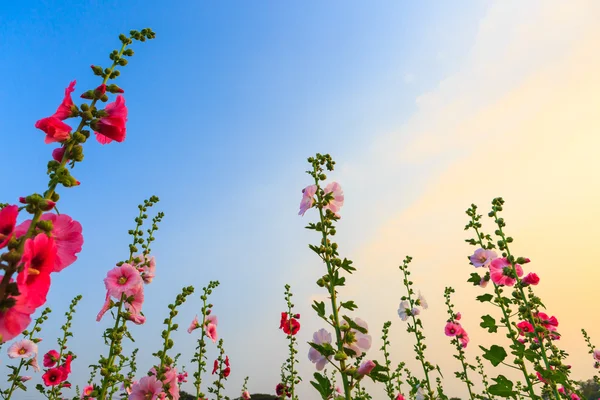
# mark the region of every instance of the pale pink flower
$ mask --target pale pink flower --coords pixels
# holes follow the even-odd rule
[[[489,281],[484,278],[482,278],[479,284],[479,285],[481,288],[485,288],[488,285]]]
[[[216,326],[218,325],[218,320],[217,316],[213,314],[210,314],[205,317],[205,324],[207,325],[212,323],[213,324]]]
[[[310,185],[302,190],[303,196],[300,205],[300,210],[298,215],[304,216],[305,212],[313,206],[314,202],[314,195],[316,194],[317,186],[315,185]]]
[[[407,321],[407,320],[410,315],[410,308],[409,310],[410,305],[408,301],[404,300],[405,301],[401,301],[400,306],[399,304],[398,314],[402,321]]]
[[[98,314],[96,318],[96,321],[99,322],[102,318],[105,313],[110,309],[112,300],[111,300],[109,292],[107,292],[106,296],[105,301],[102,308]]]
[[[596,349],[595,351],[594,349],[593,355],[594,359],[598,361],[600,361],[600,349]]]
[[[40,372],[41,369],[40,368],[38,363],[37,354],[30,360],[30,365],[33,369],[36,372]]]
[[[168,368],[165,373],[165,377],[163,381],[163,387],[169,385],[168,391],[171,396],[171,399],[175,400],[179,400],[180,395],[179,390],[177,369],[173,368],[167,367]]]
[[[308,357],[310,361],[316,364],[316,369],[319,371],[323,370],[323,369],[327,363],[328,359],[322,355],[315,349],[312,346],[309,350]],[[331,334],[324,329],[321,329],[313,334],[313,343],[316,344],[321,345],[325,343],[331,343],[332,339]]]
[[[325,195],[332,192],[333,198],[323,209],[328,209],[332,211],[337,217],[341,217],[338,213],[344,202],[344,196],[343,191],[339,183],[335,182],[329,183],[324,190]]]
[[[156,262],[154,256],[147,257],[143,254],[134,256],[134,260],[139,258],[140,262],[138,263],[133,262],[133,266],[137,268],[140,273],[145,284],[150,284],[155,277],[156,267]]]
[[[122,294],[124,293],[128,296],[133,294],[143,283],[142,278],[141,278],[137,269],[129,264],[125,263],[120,267],[116,267],[109,271],[106,278],[104,280],[106,288],[110,296],[120,299]]]
[[[188,328],[187,332],[190,333],[194,330],[200,328],[200,324],[198,319],[198,315],[196,315]]]
[[[140,285],[133,289],[132,293],[128,294],[125,306],[128,311],[133,314],[140,314],[142,307],[144,299],[144,289],[142,285]]]
[[[493,260],[497,258],[497,254],[494,251],[481,248],[475,251],[473,255],[469,257],[470,261],[476,268],[481,267],[488,267]]]
[[[513,286],[517,279],[511,276],[515,273],[514,272],[510,262],[505,258],[498,258],[493,260],[490,264],[490,275],[491,279],[494,283],[498,285]],[[515,268],[517,276],[521,277],[523,274],[523,269],[519,264],[515,264]]]
[[[128,319],[130,321],[137,325],[141,325],[145,323],[146,319],[146,317],[141,314],[129,314]]]
[[[18,379],[22,382],[25,382],[30,380],[33,378],[30,376],[22,376]]]
[[[366,360],[361,364],[357,370],[358,375],[361,376],[367,375],[375,368],[376,364],[371,360]]]
[[[411,315],[416,316],[420,314],[420,310],[416,307],[415,306],[412,310],[411,308]]]
[[[14,359],[15,358],[28,358],[37,354],[38,349],[36,344],[30,340],[26,339],[23,339],[13,343],[8,349],[7,352],[9,357]]]
[[[152,375],[153,376],[146,376],[140,379],[140,381],[133,385],[129,396],[129,400],[156,400],[162,391],[163,382],[158,381],[156,377]]]
[[[421,306],[424,309],[428,309],[428,304],[425,298],[421,293],[419,290],[419,292],[417,301],[417,305]]]
[[[355,352],[357,357],[369,350],[371,346],[372,341],[372,337],[367,333],[363,333],[354,329],[349,330],[354,333],[355,338],[354,342],[345,346],[347,348]],[[368,326],[366,322],[359,318],[355,318],[354,321],[357,325],[368,331]],[[342,325],[343,324],[347,325],[346,321],[343,321]]]
[[[206,335],[214,342],[216,343],[218,337],[217,332],[217,328],[215,324],[211,323],[210,323],[206,326],[205,331]]]

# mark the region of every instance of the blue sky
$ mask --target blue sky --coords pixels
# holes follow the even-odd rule
[[[214,296],[215,312],[220,318],[220,331],[234,365],[227,394],[235,395],[246,373],[251,375],[251,391],[270,392],[276,383],[286,347],[281,333],[277,331],[278,313],[284,308],[283,284],[292,284],[302,316],[304,342],[319,325],[311,315],[309,298],[319,293],[313,282],[320,276],[320,264],[305,246],[316,237],[302,228],[310,217],[297,217],[301,188],[309,184],[305,159],[316,152],[330,152],[340,165],[335,177],[357,176],[346,188],[349,225],[340,227],[340,243],[350,249],[376,239],[389,215],[406,209],[434,184],[438,173],[473,149],[450,146],[435,156],[421,154],[415,137],[432,129],[409,129],[415,118],[441,120],[455,112],[424,113],[434,94],[447,83],[454,89],[447,97],[464,95],[452,77],[473,73],[475,79],[464,86],[473,92],[493,93],[493,82],[516,83],[530,76],[527,68],[505,68],[495,60],[476,58],[487,42],[485,17],[490,14],[488,1],[465,2],[463,7],[437,2],[305,2],[292,4],[279,2],[115,1],[70,3],[61,1],[31,1],[0,4],[0,74],[5,78],[0,88],[0,132],[4,132],[0,154],[5,165],[3,202],[44,189],[46,164],[52,147],[43,144],[43,133],[34,128],[35,121],[54,112],[69,81],[77,79],[76,95],[99,84],[89,69],[90,64],[108,65],[108,53],[119,44],[117,34],[148,26],[156,30],[157,40],[133,45],[135,55],[116,82],[124,88],[129,114],[126,142],[102,146],[92,140],[85,145],[85,160],[74,171],[82,186],[61,191],[60,210],[83,223],[85,245],[78,262],[55,278],[48,301],[54,311],[45,333],[42,351],[48,350],[71,296],[85,294],[74,323],[73,352],[81,351],[72,382],[82,384],[87,378],[83,367],[97,360],[98,351],[104,351],[99,333],[106,325],[93,322],[104,296],[102,279],[115,262],[124,258],[137,204],[154,193],[162,199],[157,208],[167,213],[153,248],[158,264],[157,280],[147,288],[145,307],[148,322],[143,331],[133,328],[141,348],[140,372],[153,364],[151,353],[157,349],[167,304],[184,285],[193,284],[198,290],[213,278],[222,282]],[[185,328],[200,306],[198,294],[183,307],[180,323]],[[176,350],[185,353],[181,360],[189,360],[195,342],[181,329]],[[398,191],[380,194],[366,188],[367,182],[384,186],[398,185]],[[492,79],[479,73],[477,61],[499,68]],[[538,72],[544,55],[519,63]],[[379,158],[377,151],[388,143],[403,148]],[[521,22],[540,12],[539,2],[522,12]],[[312,367],[304,358],[305,394],[312,393],[307,379]],[[419,162],[397,165],[412,149]],[[373,166],[384,159],[390,162],[378,172]],[[451,391],[461,393],[456,382],[447,383]],[[512,38],[501,30],[509,25],[500,25],[498,37]],[[268,349],[278,342],[280,353]]]

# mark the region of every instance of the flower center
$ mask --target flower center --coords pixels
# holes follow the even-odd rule
[[[22,355],[27,353],[25,352],[27,352],[25,348],[20,348],[22,349],[19,349],[18,353]]]
[[[127,283],[127,279],[128,281],[127,277],[123,276],[122,276],[118,279],[118,283],[121,285],[125,285],[123,284]]]

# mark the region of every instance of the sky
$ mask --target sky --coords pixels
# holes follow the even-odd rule
[[[126,142],[102,146],[91,139],[85,146],[85,160],[72,172],[82,185],[60,191],[60,211],[82,222],[85,244],[77,262],[54,278],[47,304],[54,310],[43,332],[42,353],[52,348],[72,296],[82,294],[68,347],[78,355],[71,381],[83,386],[90,375],[86,367],[107,351],[100,335],[110,321],[94,322],[103,302],[105,273],[128,255],[128,230],[133,228],[138,204],[153,194],[161,200],[155,209],[166,212],[152,250],[157,260],[157,278],[146,289],[145,326],[130,328],[140,349],[139,372],[152,367],[168,305],[184,285],[195,285],[196,292],[181,309],[175,348],[189,372],[196,338],[184,331],[200,308],[199,290],[211,280],[221,281],[211,299],[232,368],[226,394],[236,396],[246,375],[251,392],[273,392],[287,348],[284,334],[278,330],[280,312],[285,309],[284,284],[291,283],[297,312],[301,314],[300,348],[301,398],[316,398],[309,381],[314,369],[306,356],[313,332],[323,327],[309,305],[326,294],[314,284],[325,269],[306,244],[319,242],[314,232],[303,229],[316,213],[297,216],[302,188],[311,183],[306,158],[317,152],[331,154],[338,164],[330,178],[341,183],[346,197],[337,237],[342,256],[353,259],[358,269],[341,292],[342,299],[354,299],[360,308],[353,314],[367,321],[374,340],[368,356],[381,361],[381,326],[391,320],[392,362],[406,361],[414,371],[413,340],[396,314],[403,291],[398,264],[410,254],[415,285],[427,297],[430,308],[422,314],[428,342],[427,357],[443,369],[447,394],[465,398],[465,386],[452,377],[458,366],[443,330],[446,318],[443,288],[456,287],[455,303],[471,336],[469,357],[479,354],[478,346],[504,342],[500,334],[490,335],[478,327],[480,315],[492,312],[473,301],[483,291],[465,283],[473,269],[465,258],[474,250],[464,242],[465,209],[475,202],[485,215],[493,197],[504,196],[506,229],[514,238],[513,251],[533,260],[526,268],[542,277],[536,291],[560,322],[561,344],[570,355],[574,378],[587,379],[594,371],[580,332],[583,327],[600,344],[600,322],[595,314],[600,274],[595,249],[600,232],[599,127],[600,3],[593,1],[465,1],[460,8],[449,2],[233,2],[87,1],[33,1],[0,3],[0,118],[3,202],[15,202],[19,196],[43,191],[47,181],[45,170],[53,146],[43,144],[43,133],[34,128],[35,121],[54,112],[69,81],[78,80],[75,95],[100,84],[88,65],[107,65],[119,33],[151,26],[157,39],[133,45],[135,53],[116,82],[124,88],[128,114]],[[37,399],[32,387],[16,399]],[[509,372],[489,367],[489,375]],[[380,387],[372,395],[383,396]]]

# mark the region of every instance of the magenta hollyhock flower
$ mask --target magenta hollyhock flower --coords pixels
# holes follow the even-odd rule
[[[10,205],[5,207],[0,210],[0,248],[5,247],[12,237],[14,232],[18,214],[19,213],[17,205]]]
[[[565,386],[562,386],[557,389],[557,390],[560,394],[565,395],[566,395],[566,391],[564,387]]]
[[[315,185],[310,185],[302,190],[303,196],[300,205],[300,210],[298,215],[304,216],[305,212],[313,206],[314,202],[314,195],[316,194],[317,186]]]
[[[362,362],[362,363],[357,370],[358,375],[361,376],[367,375],[375,368],[376,364],[371,360],[367,360]]]
[[[580,400],[580,397],[575,393],[571,393],[570,397],[571,399],[572,400]]]
[[[517,324],[517,328],[519,329],[521,335],[525,335],[526,333],[530,333],[534,332],[534,328],[532,324],[528,321],[522,321]]]
[[[125,101],[123,96],[120,95],[116,97],[116,101],[108,104],[103,111],[108,115],[103,117],[96,123],[95,132],[97,141],[102,144],[108,144],[114,140],[118,142],[123,142],[126,135],[126,125],[128,109],[125,105]]]
[[[447,322],[447,323],[444,329],[445,333],[445,335],[450,337],[455,336],[460,332],[462,331],[462,326],[458,323],[451,322]]]
[[[549,317],[546,313],[540,312],[534,314],[535,317],[539,319],[541,324],[547,329],[551,331],[556,331],[557,328],[559,324],[555,316]]]
[[[45,386],[55,386],[61,383],[67,378],[63,376],[63,371],[60,367],[56,367],[56,368],[49,369],[47,372],[42,375],[43,383],[44,381]]]
[[[61,163],[65,153],[65,147],[61,147],[54,149],[52,152],[52,158],[56,161]]]
[[[322,355],[315,349],[311,347],[309,350],[308,357],[311,362],[315,363],[316,369],[319,371],[323,370],[323,369],[327,363],[328,359]],[[313,334],[313,343],[320,345],[327,343],[331,343],[332,339],[331,334],[324,329],[321,329]]]
[[[136,268],[124,262],[120,267],[116,267],[109,271],[106,278],[104,280],[106,288],[110,296],[120,299],[122,294],[124,293],[128,296],[133,294],[138,288],[138,287],[143,285],[143,281]]]
[[[593,358],[598,361],[600,361],[600,349],[595,349],[597,350],[594,350],[593,354]]]
[[[187,332],[191,334],[192,331],[196,329],[200,328],[200,324],[198,319],[198,315],[196,315],[188,328]]]
[[[28,358],[37,354],[38,348],[37,344],[27,339],[23,339],[13,343],[8,349],[7,353],[10,358]]]
[[[533,273],[530,273],[523,278],[522,281],[523,286],[533,285],[537,285],[539,283],[540,279],[537,274],[532,272]]]
[[[58,272],[69,266],[75,262],[77,258],[77,254],[82,250],[83,243],[82,228],[81,224],[65,214],[58,215],[53,213],[44,213],[39,220],[51,221],[54,226],[50,235],[54,240],[56,247],[55,265],[52,272]],[[27,220],[22,223],[14,230],[17,237],[23,236],[30,227],[31,220]]]
[[[324,193],[327,194],[332,193],[333,198],[323,209],[328,209],[332,211],[338,218],[340,217],[339,212],[344,203],[344,196],[343,191],[339,183],[335,182],[330,182],[332,183],[328,184],[324,190]]]
[[[405,398],[402,394],[398,394],[395,399],[396,400],[405,400]]]
[[[465,349],[470,341],[470,339],[467,332],[461,326],[461,331],[456,334],[458,335],[456,335],[459,340],[462,347]]]
[[[162,391],[163,383],[158,381],[156,377],[152,375],[153,376],[146,376],[140,379],[140,381],[133,385],[131,389],[131,393],[129,396],[129,400],[156,400]]]
[[[185,383],[187,382],[188,372],[182,372],[184,373],[179,373],[177,376],[177,382],[180,383]]]
[[[45,143],[61,142],[67,140],[70,136],[72,128],[67,124],[63,122],[58,118],[54,117],[48,117],[38,120],[35,124],[35,128],[42,130],[46,135],[45,139]]]
[[[516,283],[516,278],[512,277],[514,272],[510,262],[509,262],[507,258],[495,258],[490,264],[490,276],[492,281],[497,285],[512,286]],[[523,273],[522,267],[518,264],[515,264],[515,269],[518,277],[522,277]]]
[[[65,95],[63,100],[52,117],[58,118],[60,120],[64,120],[70,117],[72,113],[72,109],[74,105],[73,101],[71,97],[71,94],[75,89],[76,80],[70,82],[69,86],[65,90]]]
[[[17,277],[17,282],[21,294],[25,296],[28,305],[33,308],[37,308],[45,303],[47,294],[49,290],[51,281],[50,274],[54,270],[56,251],[56,246],[54,240],[42,232],[33,238],[27,239],[21,261],[24,266],[22,270]]]
[[[473,255],[469,257],[469,259],[473,265],[477,268],[482,267],[488,267],[493,260],[497,258],[497,254],[492,250],[488,250],[480,248],[475,251]]]
[[[460,312],[459,311],[457,314],[456,312],[455,318],[458,322],[459,319],[460,321],[462,316]]]

